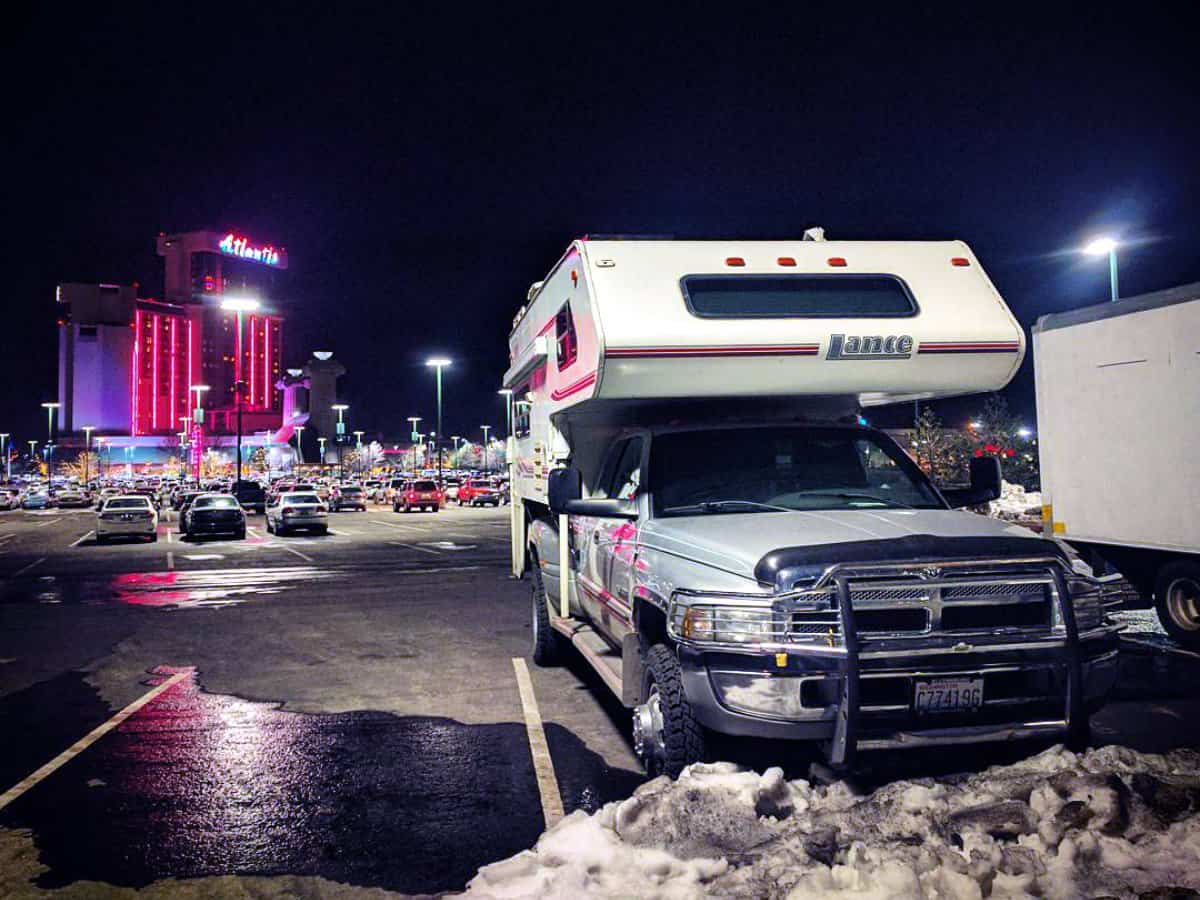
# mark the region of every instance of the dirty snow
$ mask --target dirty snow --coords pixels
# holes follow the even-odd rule
[[[661,777],[642,786],[627,800],[609,804],[593,815],[577,810],[544,834],[532,850],[483,868],[466,888],[471,898],[696,898],[700,897],[825,898],[1059,898],[1132,897],[1167,888],[1200,890],[1200,753],[1179,750],[1160,757],[1113,746],[1078,754],[1057,747],[1018,763],[949,778],[894,782],[867,796],[855,796],[843,782],[820,787],[801,780],[787,782],[777,767],[758,774],[727,763],[692,765],[675,783]]]
[[[989,516],[1008,519],[1033,518],[1041,518],[1042,496],[1040,492],[1027,492],[1023,486],[1003,481],[1001,496],[996,500],[989,502]]]

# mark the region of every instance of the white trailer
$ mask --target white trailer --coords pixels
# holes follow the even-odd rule
[[[1033,331],[1044,520],[1048,532],[1071,543],[1096,565],[1106,562],[1121,572],[1138,590],[1147,605],[1153,602],[1167,631],[1190,649],[1200,649],[1200,283],[1040,318]]]

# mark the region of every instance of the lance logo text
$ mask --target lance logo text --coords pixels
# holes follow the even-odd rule
[[[853,359],[862,360],[906,359],[911,357],[915,339],[908,335],[864,336],[833,334],[830,338],[826,359],[831,360]]]

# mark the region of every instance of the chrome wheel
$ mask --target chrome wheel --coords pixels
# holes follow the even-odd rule
[[[666,758],[666,746],[660,696],[657,685],[653,685],[646,703],[636,706],[633,714],[632,733],[635,752],[649,773],[660,771]]]
[[[1185,576],[1176,578],[1168,584],[1165,594],[1165,603],[1171,619],[1180,629],[1191,632],[1200,631],[1200,584],[1193,578]]]

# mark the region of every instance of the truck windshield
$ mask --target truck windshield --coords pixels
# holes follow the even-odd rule
[[[946,509],[931,484],[907,456],[887,438],[864,430],[784,426],[780,427],[677,432],[656,436],[651,444],[650,481],[656,516],[790,511],[795,510],[861,510],[895,508]]]

